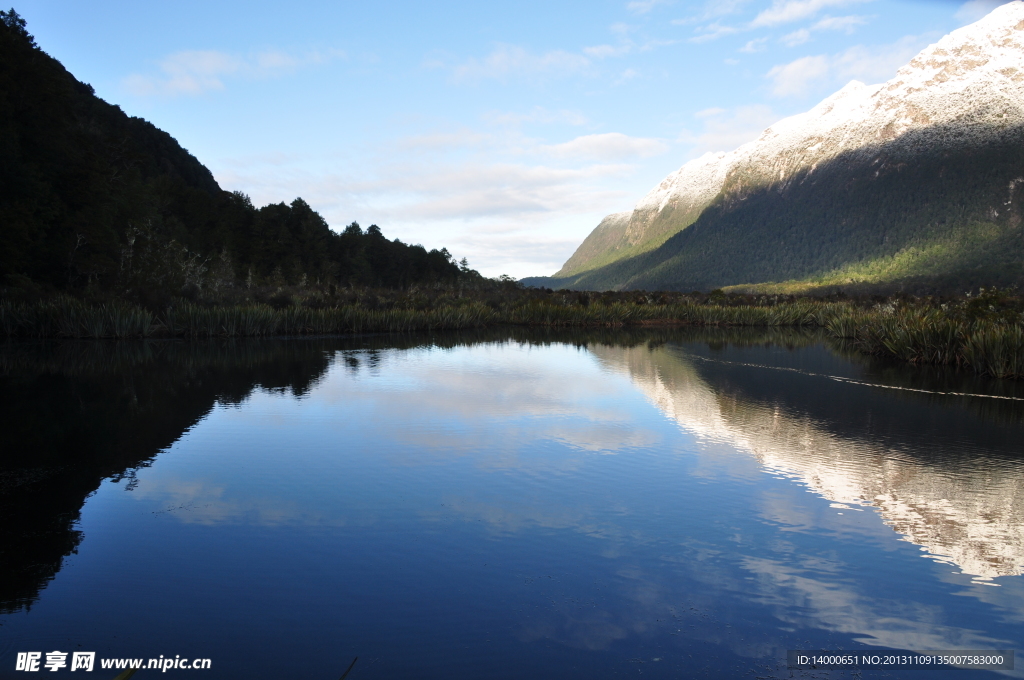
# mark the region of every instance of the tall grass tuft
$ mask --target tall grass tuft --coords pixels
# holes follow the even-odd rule
[[[966,337],[962,351],[965,359],[977,372],[999,378],[1024,378],[1024,327],[1015,324],[1011,325],[993,325],[975,330]]]
[[[923,312],[908,311],[882,317],[867,326],[865,337],[872,349],[884,348],[885,352],[899,359],[910,363],[947,364],[960,363],[960,349],[966,327],[964,323],[945,316],[935,309]]]
[[[0,301],[0,331],[7,337],[11,337],[17,334],[20,324],[16,306],[8,300]]]
[[[110,303],[103,306],[100,311],[106,324],[107,335],[119,339],[133,337],[147,337],[151,331],[153,318],[151,313],[141,308],[123,303]]]

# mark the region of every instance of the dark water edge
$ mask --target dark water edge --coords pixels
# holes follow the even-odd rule
[[[193,341],[178,340],[41,342],[8,342],[0,347],[0,406],[5,414],[6,455],[0,469],[0,558],[7,575],[0,582],[0,614],[29,610],[84,539],[77,525],[85,501],[107,478],[131,486],[137,471],[151,463],[220,404],[240,404],[257,389],[302,397],[315,387],[335,360],[355,371],[374,371],[385,351],[423,347],[451,348],[498,343],[520,343],[533,346],[572,345],[618,362],[642,380],[653,376],[667,386],[692,380],[691,368],[741,424],[752,413],[774,409],[796,422],[806,422],[837,440],[895,452],[915,465],[948,476],[981,463],[997,471],[1003,466],[1020,466],[1023,460],[1024,384],[994,380],[946,367],[911,367],[868,357],[827,338],[819,331],[787,328],[531,329],[517,327],[446,333]]]

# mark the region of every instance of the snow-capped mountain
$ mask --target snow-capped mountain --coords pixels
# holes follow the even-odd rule
[[[978,22],[953,32],[922,51],[888,82],[869,86],[854,80],[807,112],[781,120],[764,131],[759,138],[728,153],[707,154],[683,165],[638,202],[626,223],[617,217],[618,239],[611,245],[606,223],[600,246],[587,240],[556,276],[573,276],[615,260],[614,251],[632,257],[654,249],[704,216],[710,205],[745,197],[770,187],[773,192],[784,193],[796,182],[811,182],[819,168],[839,160],[852,169],[870,165],[876,177],[914,163],[916,158],[946,149],[953,152],[989,144],[1002,134],[1024,127],[1024,2],[1019,0],[999,7]],[[1013,179],[1004,188],[1004,200],[1012,201]]]

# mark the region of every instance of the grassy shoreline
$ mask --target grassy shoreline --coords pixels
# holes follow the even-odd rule
[[[104,338],[181,337],[185,338],[248,337],[455,330],[503,325],[563,327],[692,325],[697,326],[818,327],[865,353],[888,356],[907,363],[957,365],[991,377],[1024,379],[1024,300],[994,289],[958,299],[909,298],[861,299],[659,293],[595,293],[512,289],[496,292],[453,290],[431,295],[413,292],[368,291],[342,299],[293,300],[281,306],[255,302],[227,305],[203,304],[182,300],[156,312],[126,301],[88,303],[66,295],[35,302],[0,301],[0,333],[9,338]]]

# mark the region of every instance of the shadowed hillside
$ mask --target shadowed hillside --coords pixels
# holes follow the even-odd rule
[[[331,230],[324,219],[301,199],[255,208],[246,196],[221,190],[209,170],[165,132],[95,96],[93,88],[77,79],[36,45],[22,18],[13,10],[0,14],[0,268],[0,293],[40,296],[59,290],[94,295],[114,295],[161,307],[174,295],[218,295],[231,288],[348,285],[401,287],[419,283],[450,282],[479,275],[456,263],[447,250],[430,250],[386,239],[376,225],[364,230],[354,223],[340,234]]]

